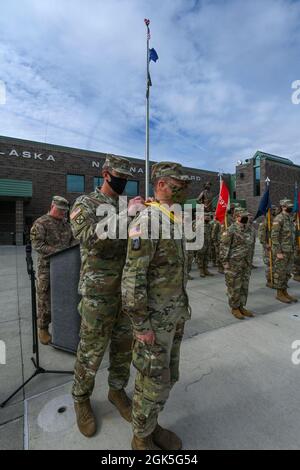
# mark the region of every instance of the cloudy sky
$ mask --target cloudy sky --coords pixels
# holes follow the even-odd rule
[[[300,106],[292,103],[292,83],[300,78],[300,0],[159,0],[1,0],[0,33],[0,80],[5,83],[7,94],[6,105],[0,105],[0,134],[15,137],[143,158],[145,145],[145,102],[146,34],[144,18],[151,18],[151,47],[155,47],[160,61],[151,64],[151,160],[175,160],[190,166],[214,170],[233,171],[236,160],[251,157],[257,149],[287,157],[300,165]]]

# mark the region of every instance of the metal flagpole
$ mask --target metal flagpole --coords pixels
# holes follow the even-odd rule
[[[147,58],[146,79],[147,86],[146,99],[146,141],[145,164],[145,198],[147,199],[149,196],[149,179],[150,181],[149,173],[150,175],[149,166],[149,146],[150,142],[149,137],[149,112],[150,90],[150,84],[149,61],[149,51],[150,31],[149,26],[150,22],[149,18],[144,20],[147,30],[147,55],[146,53]]]
[[[271,208],[269,208],[268,211],[267,215],[268,233],[268,237],[269,253],[270,273],[270,282],[273,287],[273,269],[272,250],[271,230]],[[267,184],[267,188],[268,186],[269,188],[270,180],[267,176],[267,179],[265,180]]]

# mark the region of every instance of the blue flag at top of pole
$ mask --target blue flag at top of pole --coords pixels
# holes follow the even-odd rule
[[[155,49],[154,48],[150,48],[152,49],[149,49],[149,62],[151,62],[151,60],[155,62],[159,59],[158,55]]]
[[[297,184],[296,186],[295,184],[294,199],[293,213],[299,214],[300,208],[300,195]]]
[[[270,189],[268,185],[262,197],[254,220],[261,216],[262,215],[266,215],[268,211],[271,207],[272,205],[270,197]]]

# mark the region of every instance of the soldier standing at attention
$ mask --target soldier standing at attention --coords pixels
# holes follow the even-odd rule
[[[259,225],[258,232],[258,238],[262,246],[263,250],[263,259],[266,269],[265,267],[266,282],[266,286],[273,289],[273,285],[271,281],[271,274],[270,259],[271,249],[270,240],[271,234],[268,229],[268,220],[266,215],[263,220]],[[275,206],[272,206],[271,215],[271,229],[272,225],[273,219],[276,215],[277,209]]]
[[[211,240],[215,247],[216,259],[216,263],[218,268],[218,272],[222,274],[224,274],[224,269],[220,259],[220,246],[221,234],[224,229],[224,225],[220,225],[222,224],[217,220],[215,220],[214,223],[212,230],[211,236]]]
[[[293,204],[291,200],[287,199],[280,200],[281,213],[276,216],[273,222],[271,235],[272,245],[272,253],[274,261],[274,286],[277,290],[277,294],[276,299],[284,303],[298,302],[298,299],[288,294],[287,290],[288,286],[288,280],[290,279],[294,261],[295,239],[295,228],[292,218]]]
[[[149,450],[153,449],[174,450],[181,449],[182,443],[179,437],[173,432],[162,428],[158,423],[158,416],[166,402],[172,387],[179,378],[179,365],[180,347],[183,335],[185,321],[190,318],[190,310],[186,291],[187,275],[187,253],[184,238],[176,239],[178,228],[177,221],[168,209],[174,203],[181,203],[185,201],[188,182],[188,176],[183,174],[183,167],[178,163],[162,162],[153,165],[151,174],[155,195],[155,201],[141,213],[130,225],[127,256],[122,279],[122,290],[123,306],[131,318],[134,332],[133,363],[137,370],[132,413],[133,432],[132,449],[137,450]],[[164,220],[170,223],[171,239],[162,238],[161,229],[156,239],[151,238],[151,230],[147,238],[147,232],[153,217],[158,220],[160,229]]]
[[[196,257],[199,270],[200,274],[200,277],[213,276],[215,275],[208,271],[209,255],[209,249],[212,242],[211,237],[211,214],[208,212],[204,212],[204,240],[202,248],[196,252]]]
[[[118,214],[118,197],[123,193],[128,179],[131,175],[130,164],[128,160],[112,155],[108,155],[102,168],[103,185],[90,194],[81,196],[76,200],[70,216],[73,233],[76,239],[80,240],[81,256],[81,267],[79,287],[79,293],[83,296],[78,307],[81,319],[80,339],[74,373],[74,382],[72,391],[78,427],[81,433],[87,437],[94,435],[96,431],[96,421],[91,407],[90,400],[94,387],[95,377],[109,342],[110,346],[109,389],[108,398],[117,408],[123,418],[129,422],[131,421],[131,402],[124,391],[129,379],[131,359],[132,331],[130,319],[121,309],[121,277],[126,257],[127,239],[109,239],[100,227],[104,217],[96,214],[99,206],[115,209],[116,213],[114,219],[118,228],[121,217],[125,216],[127,224],[127,211],[123,214]],[[134,205],[139,198],[129,201],[128,210]]]
[[[253,252],[253,239],[252,230],[249,229],[248,222],[249,213],[244,208],[235,208],[235,222],[226,230],[221,234],[220,255],[221,261],[224,265],[226,286],[227,286],[227,293],[232,313],[236,318],[242,320],[246,317],[252,317],[255,315],[244,307],[247,302],[249,283],[251,272]]]
[[[50,263],[49,256],[74,244],[74,241],[70,225],[66,218],[67,213],[69,209],[69,204],[67,200],[59,196],[54,196],[52,202],[50,211],[35,221],[31,229],[30,235],[32,246],[38,253],[37,272],[37,292],[38,314],[38,334],[40,342],[45,345],[51,343],[51,336],[49,332],[49,325],[51,322],[51,303],[50,280]]]

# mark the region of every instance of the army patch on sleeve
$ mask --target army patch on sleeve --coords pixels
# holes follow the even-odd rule
[[[136,237],[131,239],[131,247],[133,251],[137,251],[141,249],[141,239],[140,237]]]

